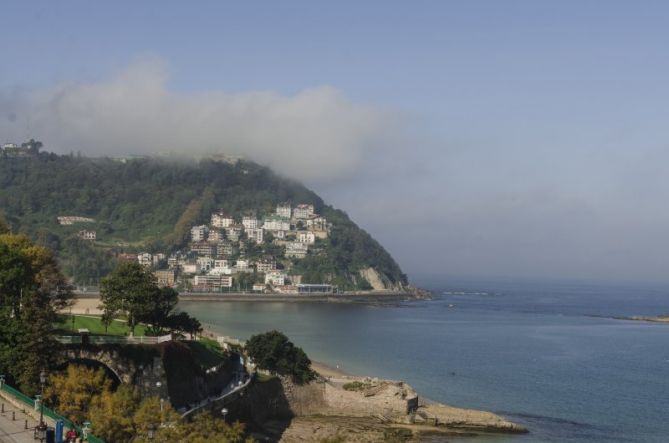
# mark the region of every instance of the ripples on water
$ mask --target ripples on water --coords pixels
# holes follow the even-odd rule
[[[408,304],[415,309],[337,304],[303,303],[182,303],[181,307],[222,333],[243,338],[271,329],[283,330],[313,358],[354,373],[406,380],[422,395],[456,406],[492,410],[528,426],[533,432],[526,436],[506,436],[466,440],[472,442],[639,442],[666,443],[669,437],[669,326],[610,319],[614,316],[653,315],[669,312],[669,299],[664,288],[640,288],[564,285],[531,285],[452,283],[432,286],[438,296],[434,301]]]

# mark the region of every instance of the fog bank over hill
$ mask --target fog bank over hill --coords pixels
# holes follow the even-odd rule
[[[0,138],[21,143],[29,134],[45,143],[45,149],[63,153],[80,151],[89,156],[168,153],[197,157],[220,153],[241,156],[271,167],[288,177],[298,179],[350,214],[352,218],[384,244],[407,272],[470,275],[667,281],[665,264],[669,259],[669,208],[662,204],[669,196],[666,184],[669,161],[664,115],[666,93],[641,93],[633,99],[657,107],[656,111],[625,114],[623,108],[612,105],[600,110],[593,86],[577,97],[559,95],[546,88],[539,74],[530,88],[533,95],[469,93],[473,100],[443,101],[433,113],[405,112],[349,98],[342,90],[324,85],[294,93],[261,91],[227,93],[220,91],[177,93],[170,86],[167,63],[158,59],[141,59],[105,81],[75,82],[29,91],[18,89],[0,91]],[[628,93],[623,90],[605,95],[610,102],[629,102]],[[515,106],[513,114],[505,111],[511,102]]]
[[[390,144],[389,128],[397,127],[396,117],[387,110],[351,101],[340,91],[327,85],[304,89],[292,95],[284,95],[269,91],[255,91],[232,93],[221,91],[181,94],[168,90],[168,68],[165,62],[156,58],[144,58],[137,61],[108,80],[95,83],[70,82],[31,92],[17,90],[0,93],[0,133],[4,138],[13,137],[17,141],[25,138],[27,130],[47,143],[50,150],[63,153],[74,151],[90,156],[107,156],[169,154],[180,156],[202,156],[221,153],[243,157],[267,165],[288,176],[299,179],[330,180],[355,173],[365,157]]]

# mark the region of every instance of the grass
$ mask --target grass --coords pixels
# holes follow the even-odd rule
[[[80,329],[84,328],[89,330],[91,334],[98,335],[107,335],[122,336],[129,335],[130,331],[126,322],[119,320],[114,320],[105,331],[105,327],[102,323],[100,317],[87,315],[60,315],[58,321],[55,326],[56,330],[61,333],[66,334],[76,333]],[[144,325],[140,324],[135,327],[134,336],[142,336],[146,335],[146,329]],[[74,326],[71,320],[74,318]]]
[[[258,372],[256,375],[256,380],[261,383],[267,382],[276,379],[277,377],[273,375],[267,374],[262,372]]]
[[[371,387],[371,384],[358,381],[352,381],[354,382],[350,382],[343,385],[343,389],[349,391],[360,391],[368,388]]]
[[[195,341],[185,341],[184,343],[190,348],[201,367],[208,368],[216,366],[228,360],[228,354],[223,349],[217,341],[203,337],[201,340]]]

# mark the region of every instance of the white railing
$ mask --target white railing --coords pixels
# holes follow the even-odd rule
[[[214,402],[223,400],[230,396],[247,388],[251,382],[253,377],[245,371],[245,376],[243,380],[239,380],[238,377],[234,379],[232,383],[224,388],[220,394],[220,395],[202,400],[181,414],[182,419],[183,418],[205,407]]]
[[[135,344],[144,345],[157,344],[171,341],[173,335],[169,334],[164,336],[141,336],[137,337],[131,336],[103,336],[93,335],[86,337],[89,344]],[[60,336],[56,339],[63,344],[82,344],[83,340],[83,336]]]
[[[226,344],[240,346],[244,347],[246,342],[238,339],[227,336],[219,336],[218,335],[217,340],[221,345]]]
[[[62,344],[81,344],[82,340],[81,336],[60,336],[56,337],[57,341],[61,343]]]

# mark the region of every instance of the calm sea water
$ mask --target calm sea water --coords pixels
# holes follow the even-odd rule
[[[182,303],[181,307],[199,318],[217,331],[242,338],[272,329],[282,330],[313,358],[356,374],[406,380],[425,397],[456,406],[490,410],[526,425],[531,431],[530,435],[476,438],[465,441],[498,443],[563,442],[648,442],[665,443],[669,441],[669,325],[616,320],[610,316],[669,314],[669,288],[632,287],[555,284],[450,282],[429,285],[438,297],[434,301],[408,303],[392,307],[379,307],[341,304],[255,303]]]

